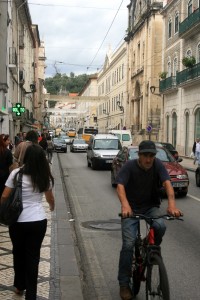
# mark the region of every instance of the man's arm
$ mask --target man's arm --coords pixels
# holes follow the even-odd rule
[[[163,184],[164,187],[167,194],[168,200],[168,205],[167,212],[171,215],[178,217],[183,215],[183,213],[176,207],[175,198],[174,190],[172,186],[170,181],[168,180],[166,180]]]
[[[117,191],[118,197],[121,203],[121,210],[122,216],[126,217],[125,216],[133,214],[133,212],[131,208],[127,199],[125,190],[124,185],[120,184],[118,184],[117,187]]]

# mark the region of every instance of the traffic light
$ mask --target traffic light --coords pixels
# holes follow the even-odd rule
[[[20,116],[22,115],[20,114],[25,112],[25,107],[21,106],[21,103],[16,103],[16,106],[14,107],[12,107],[12,112],[17,114],[16,115],[16,116]]]

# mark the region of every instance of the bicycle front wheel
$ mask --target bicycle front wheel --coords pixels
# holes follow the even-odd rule
[[[146,288],[146,300],[162,300],[160,299],[166,300],[170,300],[169,284],[166,269],[162,259],[163,258],[156,254],[152,254],[154,255],[151,258],[151,264],[148,264],[147,267]]]

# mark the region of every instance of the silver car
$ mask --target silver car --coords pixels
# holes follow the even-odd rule
[[[86,143],[84,139],[74,139],[71,144],[70,147],[70,151],[73,152],[86,152],[87,148],[88,148],[88,144]]]
[[[91,166],[93,170],[100,168],[110,168],[114,159],[118,153],[122,148],[121,144],[117,136],[116,136],[112,134],[98,134],[94,136],[91,136],[89,143],[89,145],[87,151],[87,163],[89,168]]]

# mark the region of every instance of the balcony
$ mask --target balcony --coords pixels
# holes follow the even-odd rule
[[[17,57],[16,48],[14,47],[10,47],[9,50],[9,68],[14,75],[18,74],[17,73]]]
[[[199,8],[198,8],[182,22],[179,25],[179,36],[183,38],[185,38],[190,37],[198,32],[199,32],[200,28],[200,12]]]
[[[176,82],[177,80],[177,85],[192,85],[196,83],[198,81],[200,81],[200,63],[197,64],[190,68],[188,68],[182,71],[177,73]]]
[[[163,94],[168,92],[172,91],[177,88],[176,77],[177,76],[170,76],[172,77],[168,77],[165,79],[160,81],[159,84],[159,92]]]

